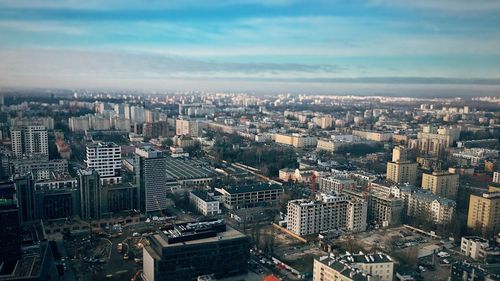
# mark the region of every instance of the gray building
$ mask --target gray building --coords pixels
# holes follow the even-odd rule
[[[101,217],[101,194],[100,190],[101,188],[100,181],[98,173],[94,170],[78,170],[78,179],[80,188],[81,212],[81,217],[84,219],[97,219]]]
[[[135,183],[138,188],[138,194],[137,199],[139,208],[142,212],[147,213],[159,211],[163,210],[167,208],[166,191],[167,174],[166,171],[166,160],[161,151],[155,150],[149,147],[145,147],[143,148],[136,148],[134,164],[135,178]]]

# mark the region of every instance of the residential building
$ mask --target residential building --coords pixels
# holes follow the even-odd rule
[[[321,192],[333,194],[334,193],[342,193],[344,189],[354,189],[355,185],[355,181],[352,179],[346,176],[332,176],[334,177],[320,178],[319,183],[319,189]]]
[[[371,190],[368,197],[368,221],[371,222],[376,223],[384,227],[391,226],[399,225],[401,222],[401,215],[404,210],[404,206],[405,202],[403,198],[398,198],[391,194],[388,194]]]
[[[11,141],[13,157],[20,158],[26,157],[31,158],[35,156],[43,156],[48,158],[49,154],[48,147],[48,134],[46,126],[36,126],[32,125],[28,126],[16,127],[11,129]]]
[[[234,186],[228,187],[216,188],[215,190],[222,194],[222,202],[225,208],[230,209],[234,209],[249,208],[263,206],[276,206],[283,191],[283,189],[280,185],[260,184],[254,184],[252,185]]]
[[[309,147],[313,147],[317,145],[317,137],[301,134],[297,134],[295,133],[290,135],[284,134],[275,134],[274,137],[275,142],[281,144],[287,145],[299,148]]]
[[[98,172],[102,185],[112,184],[116,184],[122,182],[121,171],[121,147],[115,143],[107,142],[97,142],[86,146],[86,156],[85,163],[87,169],[92,169]]]
[[[500,192],[487,192],[482,194],[482,196],[476,195],[470,195],[468,214],[467,227],[472,230],[480,234],[484,237],[491,237],[500,231]]]
[[[386,142],[390,141],[392,137],[392,133],[390,132],[373,131],[367,130],[352,130],[352,135],[359,138],[378,142]]]
[[[411,217],[428,216],[429,219],[438,224],[447,224],[451,223],[454,213],[455,213],[456,203],[455,201],[435,195],[430,193],[420,192],[413,192],[409,197],[407,209],[407,215]]]
[[[398,161],[396,162],[387,162],[387,179],[396,183],[402,184],[407,183],[415,186],[417,175],[417,163],[412,162],[408,161]]]
[[[393,149],[392,154],[392,162],[397,162],[408,161],[408,150],[406,147],[402,146],[397,146]]]
[[[332,255],[319,258],[314,260],[313,271],[313,281],[338,281],[351,280],[355,281],[362,280],[369,280],[392,281],[394,272],[394,262],[390,256],[384,253],[365,254],[361,252],[357,254],[346,253],[345,254],[337,256]]]
[[[288,218],[287,229],[292,232],[301,236],[319,233],[323,231],[338,229],[342,229],[353,232],[360,232],[366,230],[367,207],[367,202],[362,200],[349,199],[348,196],[339,194],[335,195],[330,195],[323,193],[319,193],[314,200],[302,199],[292,200],[288,202]]]
[[[68,160],[64,159],[59,159],[49,160],[43,159],[30,159],[16,160],[12,161],[11,165],[12,165],[13,174],[24,175],[30,173],[33,175],[34,180],[38,180],[49,179],[53,173],[58,173],[63,174],[68,172]]]
[[[479,260],[484,261],[487,255],[489,246],[489,240],[476,236],[466,236],[461,238],[461,252],[462,254],[475,260]]]
[[[498,171],[497,171],[493,173],[493,178],[492,182],[496,183],[500,183],[500,172]]]
[[[422,188],[425,189],[430,190],[432,193],[442,197],[451,198],[451,199],[456,198],[458,192],[459,184],[459,174],[452,174],[448,172],[434,172],[431,174],[426,173],[422,174]]]
[[[200,213],[205,216],[209,216],[216,215],[221,213],[219,205],[221,203],[210,194],[206,191],[202,190],[192,190],[189,195],[190,202],[196,209]]]
[[[176,122],[176,135],[180,136],[183,135],[193,137],[201,137],[202,135],[204,124],[201,120],[191,119],[177,119]]]
[[[248,262],[250,255],[250,241],[248,237],[225,224],[224,220],[209,220],[197,222],[172,225],[160,232],[149,237],[150,245],[143,247],[143,276],[145,281],[183,281],[196,280],[197,276],[212,274],[216,278],[227,277],[247,273]]]
[[[459,261],[461,262],[456,262],[451,265],[451,275],[450,280],[453,281],[474,280],[475,281],[493,281],[500,280],[500,264],[491,264],[479,263],[475,264],[464,261]]]
[[[138,188],[138,206],[141,211],[147,213],[165,210],[167,206],[166,196],[167,188],[167,173],[166,160],[161,151],[155,150],[150,147],[145,147],[143,148],[136,148],[135,153],[134,165],[135,179],[135,183]]]

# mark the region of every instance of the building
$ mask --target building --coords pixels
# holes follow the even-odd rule
[[[392,194],[388,194],[384,192],[377,191],[372,189],[368,197],[368,221],[374,223],[378,224],[384,227],[391,226],[399,225],[401,222],[401,216],[404,210],[404,199],[396,197]]]
[[[112,184],[116,184],[121,182],[121,148],[120,146],[110,142],[98,142],[86,146],[86,156],[85,163],[87,169],[92,169],[98,172],[102,185]]]
[[[426,173],[422,174],[422,188],[429,190],[434,194],[444,197],[449,198],[456,198],[458,192],[459,184],[459,174],[452,174],[448,172],[434,172],[431,174]]]
[[[143,276],[145,281],[191,281],[202,275],[213,274],[215,278],[227,277],[246,273],[250,252],[250,242],[248,237],[225,224],[224,220],[210,220],[194,223],[186,223],[171,226],[156,234],[149,236],[150,245],[143,248]]]
[[[183,119],[177,119],[176,122],[176,135],[180,136],[183,135],[193,137],[201,137],[202,135],[203,130],[204,126],[204,123],[199,120]]]
[[[354,189],[355,185],[355,181],[352,179],[348,177],[342,176],[333,176],[335,177],[320,178],[319,183],[319,189],[321,192],[333,194],[334,193],[342,193],[344,189]]]
[[[455,201],[445,198],[429,193],[420,192],[411,193],[409,197],[407,209],[407,215],[411,217],[426,216],[432,221],[438,224],[447,224],[451,223],[454,213],[455,213],[456,203]]]
[[[91,128],[90,123],[89,116],[87,115],[83,116],[75,117],[70,117],[68,121],[70,130],[73,132],[82,132],[87,131]]]
[[[18,204],[16,197],[16,190],[14,182],[9,181],[0,183],[0,225],[2,226],[0,229],[0,244],[2,248],[0,252],[0,265],[3,262],[7,264],[14,264],[21,255],[20,242],[20,216]]]
[[[408,161],[408,149],[403,146],[397,146],[393,149],[392,154],[392,162]]]
[[[43,220],[65,218],[75,216],[80,214],[80,191],[77,179],[72,177],[67,174],[55,174],[54,172],[50,179],[39,180],[34,183],[34,199],[35,219],[41,219]]]
[[[34,180],[50,179],[51,175],[55,173],[58,174],[64,174],[68,172],[68,161],[65,159],[56,159],[52,160],[40,159],[24,159],[22,160],[15,160],[11,162],[12,170],[12,174],[16,175],[24,175],[30,173],[33,175]]]
[[[489,248],[489,241],[483,238],[475,236],[466,236],[461,238],[461,252],[462,254],[475,260],[480,260],[484,261],[486,259]]]
[[[97,219],[101,218],[102,213],[101,200],[101,191],[100,193],[101,186],[101,182],[99,178],[99,174],[94,170],[89,169],[85,170],[78,170],[78,179],[80,191],[80,214],[82,219]]]
[[[456,262],[452,264],[451,269],[451,276],[450,280],[453,281],[474,280],[475,281],[491,281],[500,280],[500,264],[483,264],[485,263],[474,264],[464,261],[462,262]]]
[[[500,172],[497,171],[493,173],[493,177],[492,182],[496,183],[500,183]]]
[[[417,139],[415,143],[410,145],[411,148],[415,148],[420,152],[429,155],[439,156],[442,155],[447,147],[451,147],[458,138],[461,130],[454,128],[440,128],[438,129],[432,126],[425,126],[422,132],[417,133]]]
[[[469,208],[468,212],[467,227],[472,230],[480,234],[484,237],[491,237],[500,231],[500,192],[487,192],[482,194],[482,196],[470,194]]]
[[[155,150],[149,147],[145,147],[143,148],[136,148],[135,153],[134,165],[135,179],[135,184],[138,188],[138,205],[141,212],[147,213],[161,211],[167,208],[166,194],[167,190],[167,171],[166,160],[161,151]]]
[[[366,281],[370,280],[389,281],[393,281],[394,266],[394,262],[391,257],[384,253],[364,254],[360,252],[356,254],[347,253],[343,255],[335,256],[325,256],[314,260],[313,271],[313,281]]]
[[[387,179],[396,183],[402,184],[407,183],[413,185],[416,183],[417,173],[417,164],[409,161],[399,161],[395,162],[387,162]]]
[[[292,232],[301,236],[319,233],[323,231],[342,229],[353,232],[360,232],[366,230],[367,207],[367,202],[360,200],[349,200],[346,195],[330,195],[321,193],[316,196],[315,200],[301,199],[293,200],[289,201],[287,210],[288,218],[287,229]]]
[[[283,188],[279,185],[259,184],[255,184],[251,185],[235,186],[230,187],[216,188],[215,190],[222,194],[222,202],[225,208],[230,209],[236,209],[258,207],[273,206],[277,205],[280,197],[283,192]]]
[[[209,216],[218,214],[222,213],[221,212],[219,205],[221,203],[206,191],[202,190],[192,190],[189,195],[190,202],[197,210],[199,212],[205,216]]]
[[[166,156],[166,170],[169,177],[176,180],[180,185],[187,187],[203,187],[209,184],[215,179],[216,173],[208,164],[208,163],[197,159],[185,158],[177,158]]]
[[[387,142],[391,140],[392,138],[392,133],[390,132],[371,131],[367,130],[352,130],[352,135],[359,138],[372,141],[381,142]]]
[[[49,154],[48,147],[48,135],[47,130],[45,126],[35,126],[26,126],[16,127],[11,130],[11,138],[12,152],[14,157],[19,158],[27,157],[30,158],[34,156],[45,156],[47,159]]]
[[[313,147],[317,145],[317,137],[294,133],[294,134],[289,135],[283,134],[275,134],[274,137],[275,142],[281,144],[287,145],[299,148],[309,147]]]

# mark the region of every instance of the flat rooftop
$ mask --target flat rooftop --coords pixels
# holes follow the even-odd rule
[[[238,186],[224,187],[223,189],[230,194],[237,194],[241,193],[254,192],[272,190],[280,190],[284,189],[281,186],[277,185],[272,185],[261,183],[263,184],[256,184],[250,185]]]
[[[178,180],[192,179],[207,178],[211,178],[215,176],[216,172],[208,166],[209,165],[205,162],[194,159],[188,159],[190,158],[182,159],[178,158],[166,157],[166,163],[167,173],[172,177]]]

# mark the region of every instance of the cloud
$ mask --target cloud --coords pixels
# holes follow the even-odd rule
[[[500,11],[500,1],[496,0],[473,0],[475,1],[467,0],[369,0],[370,4],[393,7],[412,8],[416,8],[428,10],[433,10],[448,13],[453,12],[457,12],[469,14],[474,13],[494,13]]]
[[[19,31],[23,32],[42,33],[58,33],[70,35],[82,35],[86,33],[86,32],[83,28],[79,27],[72,26],[58,22],[54,21],[38,21],[34,22],[26,21],[0,21],[0,29],[7,29]]]

